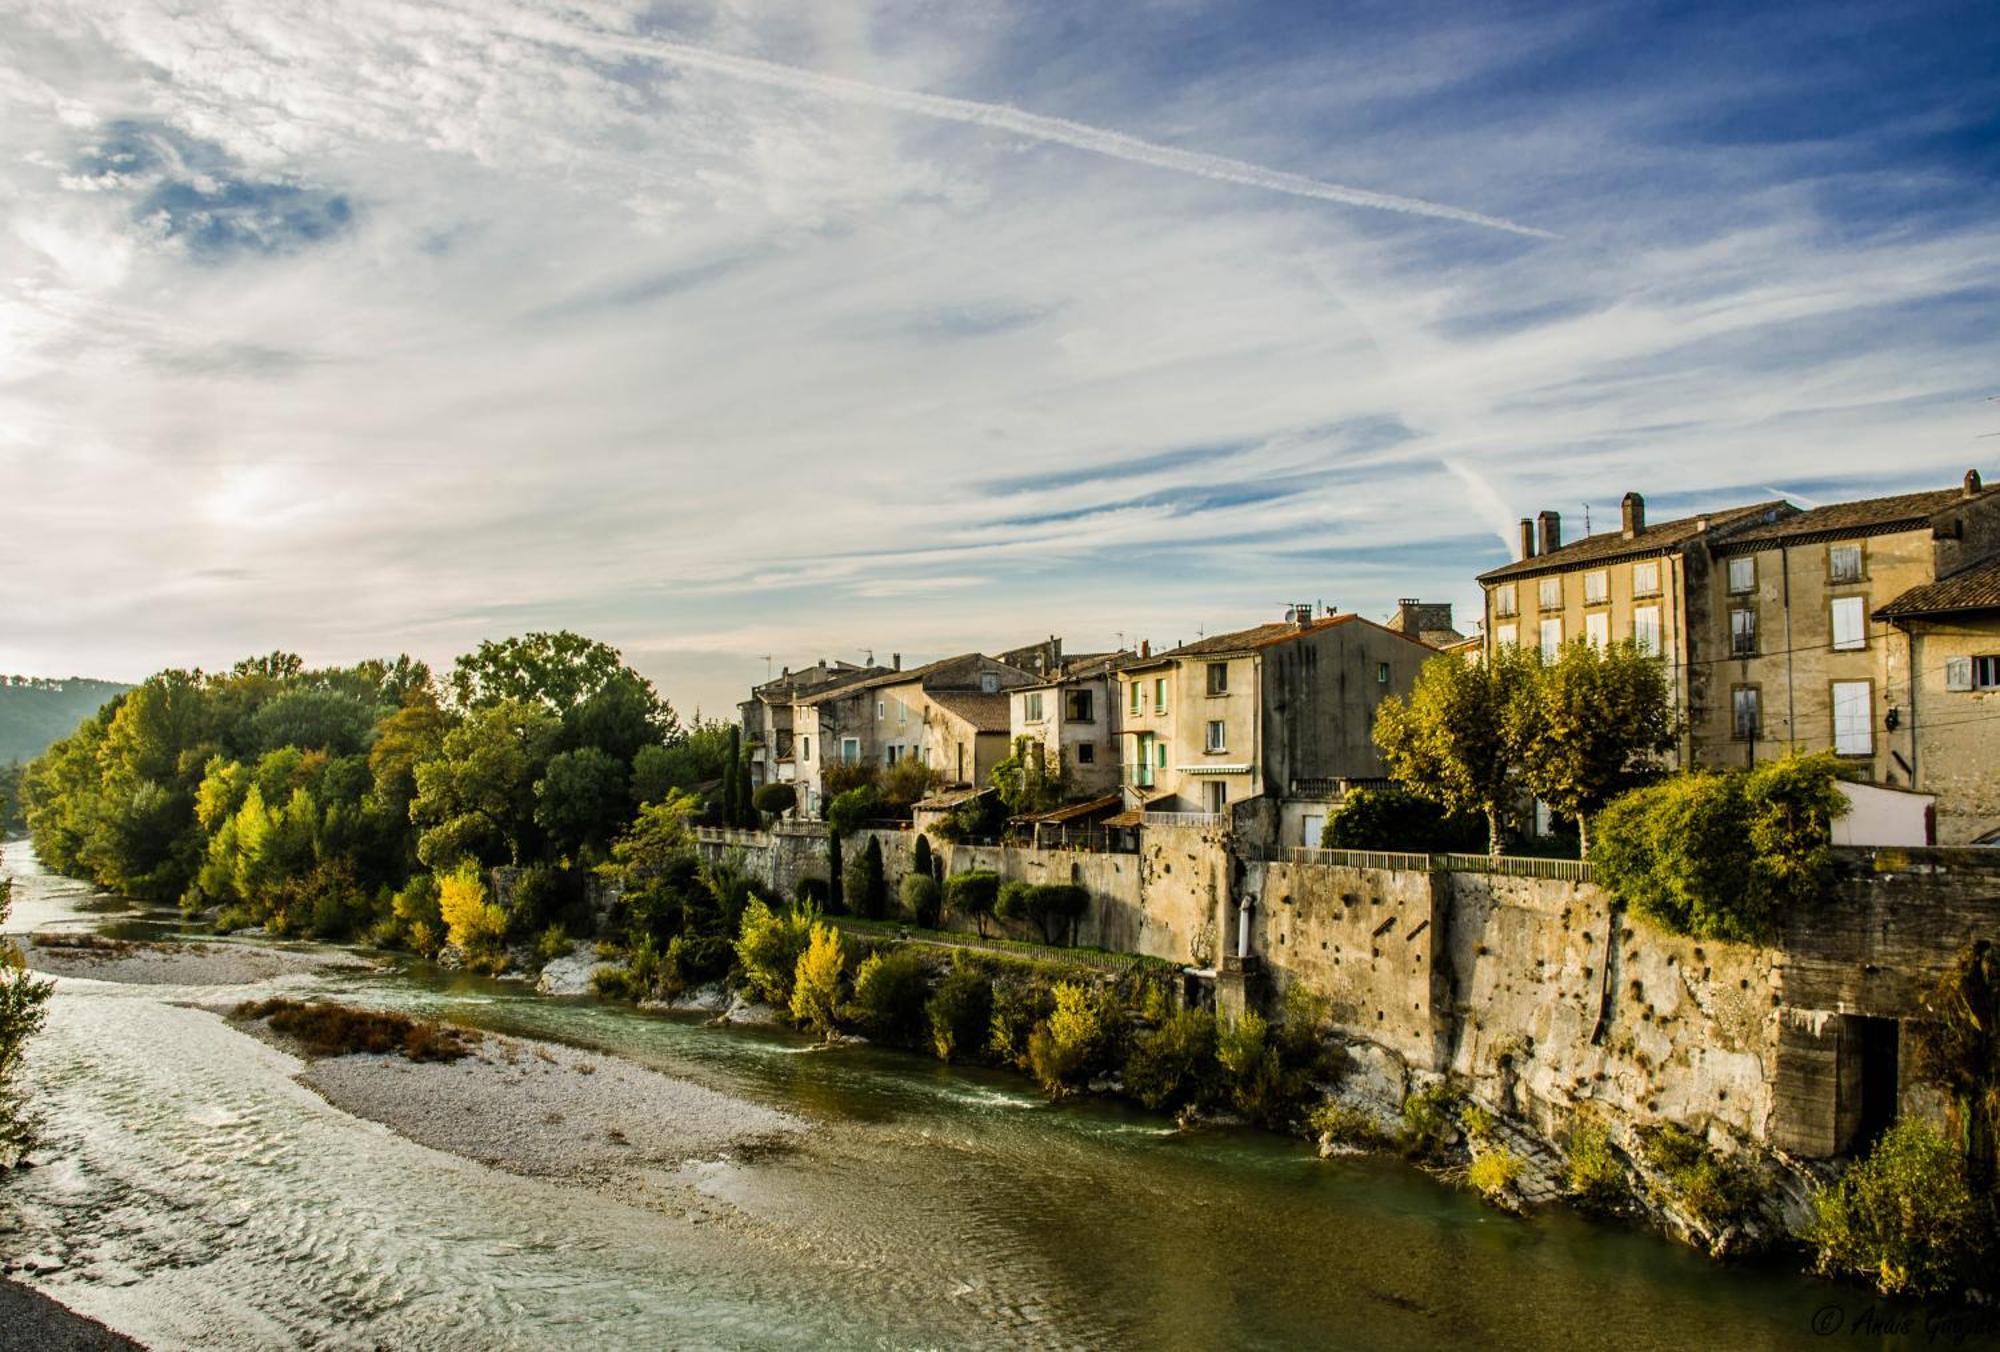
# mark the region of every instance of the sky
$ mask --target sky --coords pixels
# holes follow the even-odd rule
[[[1780,495],[1811,503],[1949,484],[2000,459],[2000,9],[1988,4],[1574,5],[766,0],[671,3],[351,0],[0,0],[0,671],[132,679],[168,665],[213,669],[280,647],[322,664],[408,651],[443,666],[483,638],[565,627],[614,643],[685,713],[727,714],[748,685],[783,665],[1001,650],[1059,633],[1072,651],[1184,640],[1265,621],[1305,599],[1382,618],[1406,595],[1477,609],[1476,573],[1508,559],[1514,520],[1545,508],[1603,530],[1633,489],[1655,518]]]

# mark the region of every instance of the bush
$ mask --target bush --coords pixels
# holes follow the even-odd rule
[[[1231,1102],[1237,1112],[1254,1125],[1272,1128],[1284,1127],[1295,1116],[1302,1086],[1298,1078],[1288,1074],[1277,1046],[1271,1041],[1268,1021],[1251,1010],[1221,1029],[1218,1037],[1217,1060],[1225,1078]]]
[[[1362,1150],[1376,1150],[1387,1144],[1387,1139],[1374,1117],[1361,1108],[1330,1102],[1323,1102],[1312,1109],[1306,1120],[1309,1133],[1318,1139],[1322,1147],[1339,1146]]]
[[[1884,1295],[1922,1295],[1953,1290],[1984,1269],[1981,1258],[1990,1245],[1987,1208],[1973,1193],[1962,1157],[1926,1122],[1908,1117],[1892,1125],[1865,1159],[1851,1166],[1835,1186],[1817,1192],[1804,1238],[1816,1247],[1819,1271],[1869,1278]]]
[[[1467,1182],[1489,1201],[1498,1201],[1510,1194],[1525,1168],[1524,1160],[1505,1147],[1494,1147],[1478,1152],[1467,1169]]]
[[[1041,1089],[1055,1099],[1074,1091],[1103,1062],[1116,1037],[1115,1011],[1106,995],[1072,982],[1059,982],[1053,990],[1054,1007],[1049,1016],[1035,1027],[1028,1041],[1028,1065]]]
[[[945,882],[945,907],[951,914],[972,917],[981,936],[986,934],[986,918],[994,912],[1000,887],[999,875],[993,871],[977,870],[954,875]]]
[[[1601,1122],[1585,1121],[1572,1128],[1566,1141],[1565,1190],[1572,1201],[1585,1210],[1604,1212],[1614,1210],[1625,1200],[1628,1188],[1625,1168],[1612,1144],[1608,1127]]]
[[[801,877],[794,886],[794,901],[797,908],[824,912],[830,900],[830,885],[827,879],[818,877]]]
[[[1137,1038],[1126,1060],[1123,1074],[1125,1089],[1150,1109],[1174,1109],[1184,1105],[1209,1106],[1222,1097],[1221,1071],[1217,1061],[1218,1030],[1214,1014],[1206,1008],[1176,1010],[1157,1027]]]
[[[861,963],[854,980],[852,1012],[856,1022],[875,1039],[901,1046],[914,1045],[926,1032],[927,975],[919,955],[909,947],[871,954]]]
[[[936,929],[941,918],[942,906],[942,888],[935,878],[926,873],[913,871],[902,879],[900,890],[902,910],[910,922],[922,928]]]
[[[480,1034],[430,1020],[413,1018],[400,1014],[327,1003],[310,1003],[279,997],[236,1005],[231,1017],[240,1020],[265,1020],[273,1030],[300,1042],[309,1055],[330,1057],[354,1054],[399,1054],[412,1061],[453,1061],[468,1055]]]
[[[1644,1130],[1640,1138],[1641,1159],[1657,1173],[1650,1186],[1656,1200],[1678,1211],[1712,1238],[1752,1217],[1756,1209],[1758,1188],[1754,1176],[1740,1163],[1722,1158],[1700,1137],[1678,1125],[1670,1123]]]
[[[757,788],[752,795],[751,804],[758,812],[770,815],[781,815],[789,812],[796,806],[797,796],[795,787],[788,783],[769,783]]]
[[[988,1042],[989,1050],[1001,1063],[1025,1070],[1029,1068],[1029,1044],[1034,1030],[1054,1009],[1054,999],[1049,987],[1017,975],[995,979],[992,989],[992,1009]]]
[[[797,960],[789,1009],[795,1022],[829,1040],[835,1031],[845,969],[845,959],[839,931],[814,921],[811,926],[808,946]]]
[[[816,914],[810,908],[782,914],[773,911],[759,898],[753,898],[745,912],[735,950],[745,983],[757,998],[779,1009],[789,1009],[798,962],[808,947]]]
[[[1442,1161],[1457,1139],[1460,1128],[1459,1110],[1464,1098],[1461,1093],[1447,1082],[1441,1081],[1426,1088],[1408,1093],[1403,1102],[1401,1144],[1405,1154],[1414,1160],[1434,1163]]]
[[[1486,852],[1486,824],[1476,815],[1467,813],[1449,814],[1436,802],[1399,788],[1360,788],[1348,793],[1339,810],[1327,820],[1324,842],[1328,848],[1425,852]]]
[[[847,866],[844,877],[844,903],[852,913],[868,919],[881,919],[887,910],[887,889],[881,845],[878,837],[870,836],[862,849]]]
[[[1063,942],[1074,923],[1088,908],[1089,894],[1087,890],[1074,884],[1037,884],[1017,880],[1008,882],[999,888],[993,912],[1002,920],[1036,927],[1045,941],[1054,944]]]
[[[489,954],[497,950],[505,937],[508,920],[501,908],[488,900],[486,889],[475,866],[469,863],[439,880],[438,906],[450,942],[471,955]]]
[[[573,941],[561,925],[553,925],[544,930],[536,941],[536,952],[541,961],[545,964],[568,955],[573,946]]]
[[[954,953],[952,966],[930,998],[926,1010],[933,1048],[940,1059],[949,1062],[959,1055],[978,1052],[987,1044],[993,1009],[993,988],[988,978],[959,951]]]
[[[932,849],[926,835],[919,833],[914,841],[912,867],[915,873],[935,877],[937,871]]]

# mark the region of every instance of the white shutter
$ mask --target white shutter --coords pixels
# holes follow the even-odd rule
[[[1832,683],[1834,750],[1841,755],[1872,755],[1872,697],[1871,683],[1866,681]]]
[[[1865,647],[1865,603],[1862,597],[1841,597],[1832,602],[1832,617],[1833,649],[1851,649]]]
[[[1610,640],[1609,633],[1609,614],[1604,612],[1594,612],[1586,615],[1586,636],[1595,647],[1602,649],[1608,646]]]
[[[1972,661],[1969,656],[1947,658],[1945,665],[1945,682],[1947,691],[1964,692],[1972,690]]]
[[[1660,611],[1658,606],[1644,606],[1633,609],[1633,637],[1640,650],[1650,655],[1657,655],[1661,652]]]

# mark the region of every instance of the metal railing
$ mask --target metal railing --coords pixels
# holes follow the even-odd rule
[[[695,826],[695,834],[698,842],[714,844],[742,845],[763,847],[770,843],[769,833],[760,830]]]
[[[1290,784],[1290,797],[1314,801],[1329,801],[1342,798],[1355,789],[1387,787],[1392,782],[1385,778],[1321,777],[1293,778]]]
[[[1228,819],[1225,814],[1202,812],[1149,811],[1143,812],[1142,823],[1147,826],[1180,827],[1200,827],[1226,824]]]
[[[1422,872],[1469,872],[1583,883],[1594,883],[1594,867],[1588,861],[1556,858],[1455,853],[1430,853],[1291,847],[1282,852],[1282,862],[1310,866],[1343,867]]]

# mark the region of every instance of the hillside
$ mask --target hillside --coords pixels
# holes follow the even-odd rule
[[[131,687],[117,683],[78,677],[57,680],[0,675],[0,765],[32,759],[69,732],[107,701]]]

